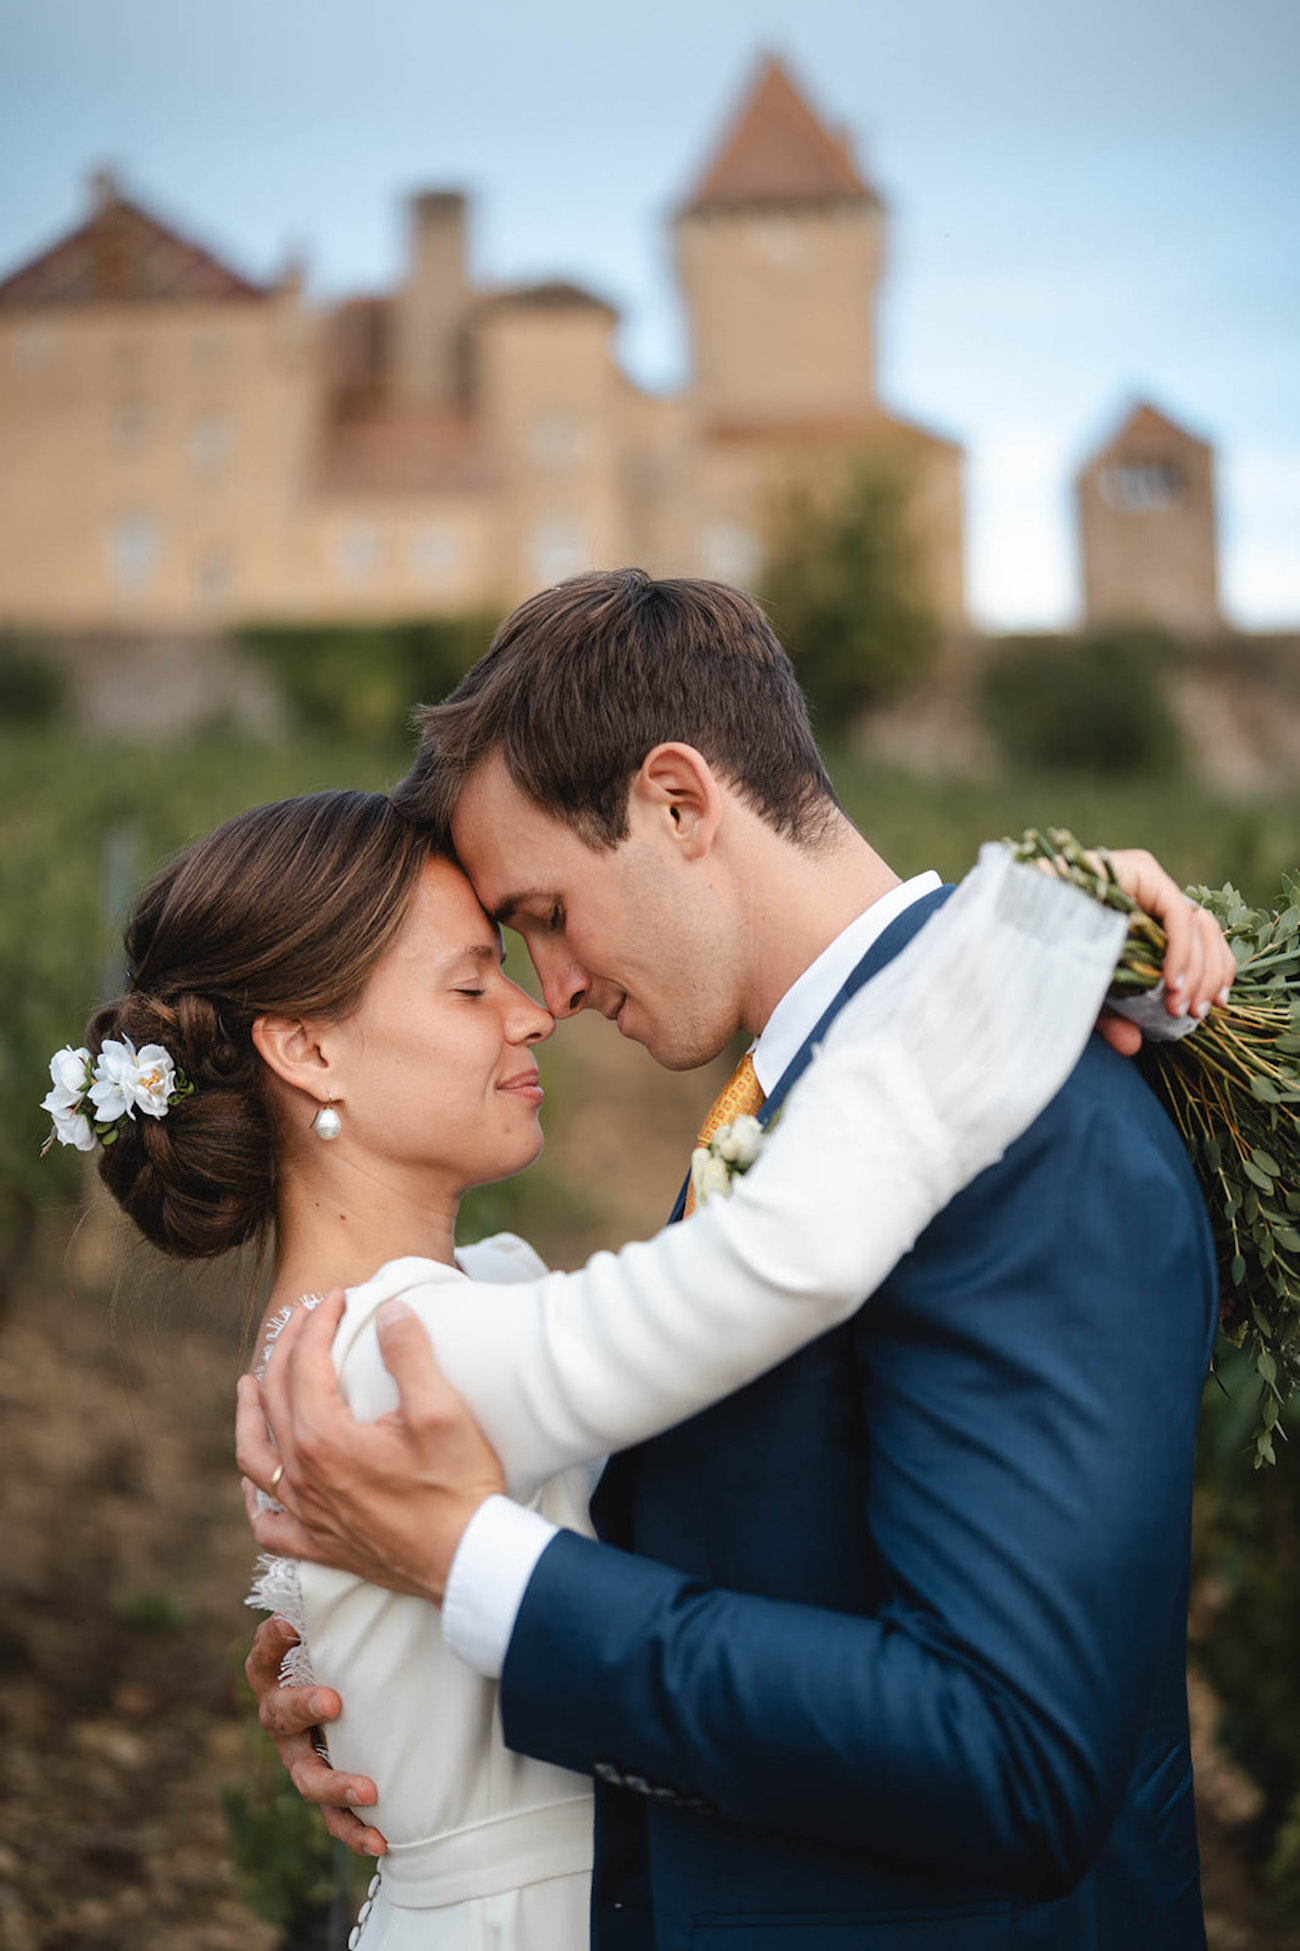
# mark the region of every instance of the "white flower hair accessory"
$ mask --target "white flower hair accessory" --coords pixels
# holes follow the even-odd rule
[[[40,1107],[50,1113],[54,1126],[42,1152],[55,1142],[88,1152],[98,1143],[106,1146],[116,1141],[121,1117],[135,1118],[137,1110],[152,1118],[163,1118],[176,1101],[193,1093],[194,1087],[161,1044],[148,1044],[137,1050],[130,1037],[104,1040],[98,1059],[92,1060],[88,1049],[65,1046],[50,1059],[51,1088]]]
[[[706,1145],[695,1147],[691,1157],[691,1181],[696,1209],[702,1207],[712,1196],[730,1196],[733,1179],[746,1173],[760,1154],[766,1133],[757,1117],[743,1112],[732,1122],[721,1126]]]

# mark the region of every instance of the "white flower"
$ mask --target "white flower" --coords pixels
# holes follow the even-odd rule
[[[146,1115],[158,1118],[166,1115],[169,1097],[174,1087],[175,1075],[173,1060],[162,1046],[149,1044],[137,1052],[130,1038],[119,1040],[108,1039],[103,1043],[89,1095],[96,1108],[97,1122],[116,1122],[124,1113],[133,1119],[137,1105]]]
[[[716,1156],[709,1147],[695,1147],[691,1159],[691,1183],[697,1208],[702,1207],[713,1194],[729,1196],[731,1174],[725,1161]]]
[[[85,1095],[91,1079],[91,1060],[88,1048],[82,1047],[75,1050],[66,1045],[50,1059],[50,1071],[52,1082],[57,1091],[67,1093],[71,1102],[75,1102]]]
[[[175,1087],[175,1067],[171,1057],[164,1047],[151,1044],[143,1047],[137,1054],[134,1087],[136,1104],[147,1115],[157,1118],[167,1115],[169,1096]]]
[[[742,1112],[731,1124],[722,1126],[715,1136],[713,1144],[718,1156],[742,1171],[746,1170],[754,1163],[761,1149],[764,1135],[762,1126],[756,1116]]]
[[[52,1118],[56,1136],[61,1144],[74,1146],[83,1151],[93,1150],[95,1141],[89,1118],[78,1108],[85,1097],[90,1081],[90,1057],[88,1049],[64,1047],[50,1059],[50,1069],[53,1087],[42,1101],[42,1107]]]

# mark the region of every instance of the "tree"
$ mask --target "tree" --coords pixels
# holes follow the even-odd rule
[[[791,484],[774,504],[770,526],[771,542],[761,594],[775,627],[788,648],[815,711],[826,723],[893,700],[917,684],[929,670],[938,641],[937,623],[925,599],[921,555],[910,521],[907,482],[897,471],[877,461],[859,461],[831,492],[803,480]]]

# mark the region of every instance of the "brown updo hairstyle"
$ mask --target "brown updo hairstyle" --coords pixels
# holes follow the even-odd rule
[[[99,1175],[118,1203],[153,1245],[183,1259],[209,1259],[248,1241],[264,1242],[276,1212],[277,1140],[266,1071],[252,1041],[252,1024],[264,1013],[339,1021],[358,1005],[367,979],[402,925],[421,869],[434,850],[430,837],[403,818],[385,794],[335,790],[269,804],[243,813],[183,850],[163,868],[136,901],[126,932],[128,983],[125,995],[95,1012],[86,1031],[93,1056],[109,1038],[162,1044],[195,1088],[160,1119],[138,1113],[118,1120],[116,1141],[99,1151]]]

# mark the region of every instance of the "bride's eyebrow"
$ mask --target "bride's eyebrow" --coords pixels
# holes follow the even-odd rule
[[[491,944],[481,942],[464,946],[448,955],[444,965],[450,969],[465,961],[470,960],[480,963],[499,964],[503,955],[503,947],[498,930],[496,941]]]

